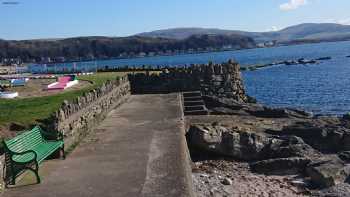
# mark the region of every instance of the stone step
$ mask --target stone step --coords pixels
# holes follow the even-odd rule
[[[185,111],[184,114],[187,115],[207,115],[210,113],[208,111],[204,110],[196,110],[192,111]]]
[[[191,106],[205,105],[205,104],[203,100],[199,100],[197,101],[185,101],[184,104],[185,107],[190,106]]]
[[[184,92],[183,95],[185,97],[199,97],[197,96],[201,97],[202,95],[200,91],[195,91],[193,92]]]
[[[206,107],[203,105],[199,105],[195,106],[185,106],[185,109],[183,110],[188,111],[195,111],[202,110],[206,110]]]
[[[184,97],[184,101],[186,102],[191,101],[203,101],[202,96],[197,96],[195,97]]]

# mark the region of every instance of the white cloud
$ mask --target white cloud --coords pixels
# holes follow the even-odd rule
[[[321,22],[326,23],[335,23],[343,25],[350,25],[350,18],[345,18],[341,19],[327,19]]]
[[[344,25],[350,25],[350,18],[346,18],[348,19],[344,19],[336,21],[336,23]]]
[[[300,7],[301,6],[305,5],[307,4],[307,0],[289,0],[289,2],[285,3],[280,5],[280,9],[284,11],[294,10]]]
[[[272,27],[266,30],[267,31],[269,32],[274,31],[278,31],[282,29],[276,26],[272,26]]]

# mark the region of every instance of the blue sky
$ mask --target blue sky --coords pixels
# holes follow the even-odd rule
[[[108,36],[125,36],[147,31],[178,27],[207,27],[237,30],[258,31],[264,31],[281,28],[305,22],[335,22],[345,24],[350,24],[350,0],[0,0],[0,38],[7,39],[61,38],[66,37],[99,35]],[[6,4],[6,2],[16,1],[20,4]]]

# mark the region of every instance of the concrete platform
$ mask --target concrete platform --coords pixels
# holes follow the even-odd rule
[[[176,94],[166,95],[132,95],[130,100],[119,108],[111,112],[93,134],[89,136],[64,160],[57,160],[49,161],[41,165],[42,184],[28,185],[30,181],[35,182],[35,179],[26,177],[19,186],[5,191],[4,197],[90,197],[94,196],[109,197],[125,196],[129,197],[146,196],[154,197],[159,196],[193,196],[191,176],[184,130],[183,113],[181,109],[180,96]]]

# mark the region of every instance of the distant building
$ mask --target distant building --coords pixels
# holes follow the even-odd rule
[[[152,57],[156,55],[156,53],[154,52],[148,52],[148,56]]]
[[[145,57],[146,55],[146,53],[145,52],[141,52],[136,56],[141,57]]]
[[[41,57],[41,61],[39,62],[44,63],[51,63],[52,61],[50,57]]]
[[[222,46],[222,49],[225,50],[229,50],[233,49],[233,45],[229,44],[231,45],[226,45]]]
[[[276,46],[277,42],[275,41],[266,41],[268,42],[259,43],[258,42],[257,47],[261,48],[270,47]]]

